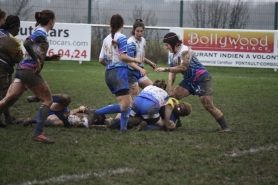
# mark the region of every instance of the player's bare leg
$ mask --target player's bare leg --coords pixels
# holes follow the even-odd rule
[[[190,95],[190,92],[186,89],[178,85],[179,86],[176,86],[173,90],[172,89],[169,93],[170,96],[175,98],[179,100]]]
[[[43,84],[30,88],[30,89],[35,96],[39,99],[40,99],[42,103],[39,109],[38,114],[37,123],[34,135],[32,139],[35,141],[38,141],[46,143],[54,143],[54,140],[48,138],[43,135],[42,134],[43,129],[45,122],[46,118],[47,119],[50,108],[53,102],[52,99],[52,95],[49,87],[47,83],[45,81]]]
[[[5,97],[0,101],[0,116],[11,106],[17,101],[24,92],[26,90],[24,84],[23,84],[19,82],[15,82],[10,85],[10,86]],[[0,126],[5,126],[6,124],[1,121],[0,122]]]
[[[229,129],[227,124],[224,118],[223,114],[219,109],[214,106],[213,101],[213,97],[210,95],[206,95],[204,96],[200,96],[200,100],[201,102],[208,112],[212,113],[211,114],[219,124],[221,126],[222,130],[221,132],[230,132],[231,130]]]
[[[154,83],[148,78],[147,78],[143,81],[139,82],[139,86],[142,90],[143,89],[149,85],[152,85]],[[140,92],[139,91],[139,93],[140,93]]]
[[[14,104],[20,97],[23,94],[26,89],[24,85],[25,84],[23,84],[19,82],[15,82],[11,84],[6,95],[0,102],[0,113],[3,113],[6,109]]]

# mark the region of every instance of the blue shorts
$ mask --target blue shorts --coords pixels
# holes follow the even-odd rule
[[[128,76],[129,80],[128,80],[130,85],[133,85],[139,83],[137,82],[141,82],[145,80],[146,78],[147,80],[146,76],[143,75],[139,72],[141,71],[136,70],[132,70],[128,68]]]
[[[106,78],[106,83],[110,90],[112,94],[114,94],[121,90],[129,90],[128,75],[128,71],[127,67],[118,67],[120,68],[115,68],[106,70],[105,76]]]
[[[138,96],[136,96],[134,100],[134,102],[132,106],[130,115],[133,116],[138,115],[142,116],[144,120],[152,119],[161,117],[160,116],[159,113],[160,106],[159,108],[156,103],[153,101],[149,99]]]
[[[64,119],[63,115],[64,113],[68,113],[71,111],[67,108],[65,109],[64,109],[60,111],[55,111],[49,110],[48,116],[49,115],[56,115],[59,119],[63,120]]]
[[[65,109],[64,109],[60,111],[55,111],[49,110],[48,116],[49,114],[49,116],[52,115],[56,115],[59,119],[63,121],[65,127],[71,126],[70,125],[67,120],[68,119],[65,119],[63,115],[64,113],[68,113],[71,111],[67,108]]]
[[[183,79],[178,85],[186,89],[191,93],[189,94],[202,96],[207,95],[211,95],[213,94],[212,79],[210,75],[207,75],[202,79],[196,82],[192,82],[190,83]]]

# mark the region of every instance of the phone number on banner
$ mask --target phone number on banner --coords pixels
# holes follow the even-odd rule
[[[56,54],[62,55],[62,57],[66,57],[70,59],[86,59],[87,57],[87,50],[82,50],[74,49],[76,50],[64,49],[66,50],[62,49],[55,50],[53,49],[49,49],[48,52],[48,56],[50,56]]]

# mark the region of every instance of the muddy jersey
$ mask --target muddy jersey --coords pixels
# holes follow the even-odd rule
[[[14,69],[13,66],[14,68],[15,63],[19,63],[23,58],[23,55],[21,45],[18,39],[17,39],[11,34],[6,30],[2,29],[0,29],[0,69],[4,69],[6,72],[13,73]]]
[[[33,45],[32,46],[34,51],[38,57],[43,66],[46,56],[49,47],[49,43],[48,43],[46,30],[42,27],[41,27],[37,29],[27,38],[30,38],[33,43]],[[19,64],[17,68],[17,69],[34,70],[36,67],[36,61],[29,55],[27,51],[26,52],[24,58]]]
[[[106,64],[106,69],[111,69],[119,67],[127,67],[127,63],[120,60],[120,55],[127,52],[127,40],[126,36],[120,33],[121,32],[116,32],[113,40],[118,42],[118,44],[112,44],[112,37],[110,33],[105,39],[104,38],[99,58],[100,58],[105,60]]]
[[[191,83],[202,79],[209,74],[205,67],[199,62],[197,58],[194,54],[192,50],[191,49],[191,53],[192,57],[188,68],[186,71],[182,72],[183,76],[183,77],[187,82]],[[170,67],[174,67],[180,65],[182,65],[183,62],[181,58],[181,53],[184,51],[188,51],[189,49],[190,48],[182,44],[178,52],[174,54],[175,53],[171,53],[169,57],[169,59]]]
[[[141,41],[137,40],[134,36],[131,36],[127,41],[127,55],[133,58],[140,58],[142,62],[142,64],[136,64],[139,66],[143,68],[144,66],[145,51],[146,43],[145,39],[142,37],[141,36]],[[135,70],[132,67],[128,66],[130,69]]]
[[[142,90],[142,92],[137,96],[142,97],[143,97],[151,100],[156,103],[158,107],[160,107],[164,105],[167,101],[169,97],[168,93],[164,90],[156,86],[150,85],[146,87]]]

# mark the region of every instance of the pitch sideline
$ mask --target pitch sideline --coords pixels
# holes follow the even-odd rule
[[[22,183],[21,185],[35,185],[51,184],[65,182],[72,180],[80,180],[87,179],[92,175],[96,176],[97,177],[103,177],[109,175],[119,174],[127,172],[131,172],[130,173],[137,171],[136,170],[131,168],[126,167],[124,168],[110,169],[106,171],[97,172],[81,174],[67,175],[61,175],[57,177],[53,177],[45,180],[39,181],[35,180]]]

